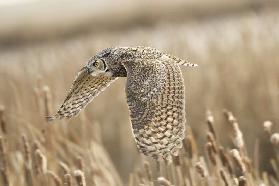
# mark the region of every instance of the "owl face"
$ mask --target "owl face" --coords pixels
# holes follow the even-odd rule
[[[108,76],[112,76],[112,73],[109,71],[108,66],[106,59],[96,56],[92,58],[91,58],[88,63],[86,67],[87,67],[89,73],[93,76],[97,76],[101,75]]]
[[[111,50],[112,49],[107,49],[103,51],[90,59],[86,67],[88,72],[89,73],[93,76],[99,76],[101,75],[109,77],[126,77],[127,75],[126,70],[122,64],[122,62],[117,55],[112,53]]]

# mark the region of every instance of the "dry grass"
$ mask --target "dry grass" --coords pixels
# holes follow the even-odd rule
[[[256,185],[278,185],[279,167],[278,140],[279,142],[278,133],[274,133],[271,126],[265,131],[268,138],[260,140],[270,145],[271,149],[269,149],[270,157],[270,169],[268,172],[259,170],[257,165],[261,162],[256,158],[259,153],[255,147],[254,157],[249,156],[242,136],[235,135],[235,128],[237,128],[237,133],[243,133],[237,126],[236,119],[230,111],[224,111],[224,120],[231,125],[231,130],[234,131],[231,135],[234,147],[224,147],[221,141],[216,137],[212,115],[207,115],[206,122],[210,121],[207,134],[208,138],[204,146],[207,152],[204,156],[194,147],[198,144],[189,128],[188,135],[184,142],[184,147],[179,156],[173,158],[172,162],[156,162],[156,168],[153,167],[155,162],[146,160],[143,156],[139,159],[136,170],[130,173],[128,186],[139,185],[162,185],[166,186],[175,185],[222,185],[231,186],[238,185],[240,186],[247,185],[251,186]],[[33,141],[28,141],[24,135],[21,139],[20,149],[7,150],[9,143],[9,136],[4,133],[0,140],[1,183],[6,186],[11,185],[49,185],[60,186],[65,185],[70,186],[75,185],[79,186],[94,185],[122,185],[119,176],[104,150],[102,143],[97,138],[91,141],[92,148],[85,150],[76,146],[70,146],[70,141],[66,138],[61,141],[57,141],[51,146],[46,142],[51,139],[44,138],[43,142]],[[71,153],[64,156],[66,163],[60,162],[59,158],[53,159],[57,150],[63,151],[63,145],[60,147],[60,142],[67,146]],[[82,154],[83,157],[73,157],[73,154]],[[2,114],[0,119],[2,120],[6,116]],[[51,166],[48,165],[48,159],[51,160]],[[240,146],[236,141],[242,141]],[[20,175],[15,177],[16,172]],[[265,122],[263,128],[267,127]],[[86,162],[85,166],[82,161]],[[59,149],[53,150],[55,148]]]
[[[279,88],[278,58],[279,42],[279,15],[275,12],[248,13],[238,17],[228,17],[216,20],[207,20],[185,24],[178,23],[174,24],[161,23],[151,28],[135,28],[121,32],[114,31],[84,36],[61,42],[27,46],[1,51],[0,68],[0,110],[0,183],[5,185],[88,185],[183,185],[191,186],[206,185],[278,185],[279,171],[278,138]],[[63,98],[75,74],[88,58],[99,50],[112,45],[149,45],[190,60],[200,65],[197,71],[186,69],[184,74],[187,90],[187,112],[188,134],[183,143],[183,149],[178,157],[174,157],[173,162],[157,162],[138,154],[131,133],[124,91],[125,80],[119,80],[94,100],[90,106],[76,118],[69,121],[65,120],[49,125],[45,120],[45,116],[54,111]]]

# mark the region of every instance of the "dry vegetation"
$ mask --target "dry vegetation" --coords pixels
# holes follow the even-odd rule
[[[57,186],[75,186],[150,185],[175,185],[198,186],[202,185],[249,186],[274,186],[279,184],[279,133],[279,114],[279,65],[278,61],[279,41],[279,13],[267,11],[249,12],[243,15],[184,23],[161,23],[149,28],[132,28],[120,31],[108,31],[80,36],[64,41],[35,44],[3,49],[0,52],[0,139],[0,185]],[[119,80],[99,96],[77,117],[69,121],[65,120],[47,124],[44,117],[54,112],[63,98],[73,79],[75,74],[88,58],[103,48],[116,45],[127,46],[134,45],[143,45],[152,46],[200,64],[198,70],[185,69],[184,74],[187,91],[187,116],[188,134],[184,141],[184,146],[179,157],[174,157],[172,162],[158,162],[138,154],[132,137],[123,88],[126,80]]]

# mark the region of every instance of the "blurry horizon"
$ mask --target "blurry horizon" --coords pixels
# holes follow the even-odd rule
[[[207,21],[241,16],[250,12],[259,13],[264,11],[276,12],[279,7],[279,2],[275,0],[259,1],[261,0],[251,1],[247,0],[241,1],[240,0],[227,2],[222,0],[212,0],[205,2],[201,1],[186,1],[176,0],[171,2],[166,0],[162,1],[142,1],[138,2],[133,1],[121,0],[116,2],[111,0],[102,1],[98,0],[91,1],[87,0],[77,2],[73,0],[45,1],[37,0],[24,1],[2,1],[2,6],[0,5],[0,20],[1,24],[0,31],[0,47],[3,48],[7,46],[17,46],[23,44],[46,41],[53,41],[61,39],[74,38],[80,35],[110,31],[123,31],[138,27],[147,28],[151,28],[155,25],[162,23],[179,23]],[[5,2],[11,3],[5,5]]]

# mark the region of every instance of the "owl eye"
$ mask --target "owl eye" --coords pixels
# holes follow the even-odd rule
[[[93,65],[96,69],[97,68],[99,67],[101,62],[99,61],[101,60],[98,60],[94,62]]]
[[[105,71],[106,69],[106,64],[102,59],[98,59],[95,61],[94,62],[92,65],[96,68],[100,70],[101,70]]]

